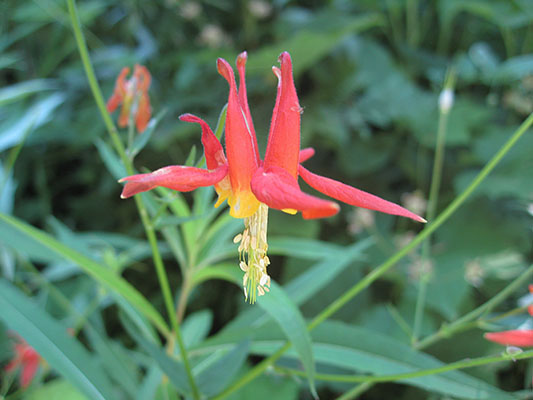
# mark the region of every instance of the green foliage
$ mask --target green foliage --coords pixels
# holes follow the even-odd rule
[[[439,214],[465,191],[533,111],[533,6],[529,0],[351,1],[316,2],[252,1],[78,2],[75,16],[72,0],[3,1],[0,12],[0,399],[175,399],[200,398],[310,399],[315,389],[320,398],[353,397],[412,399],[438,398],[495,399],[527,397],[533,366],[530,359],[511,364],[503,348],[483,341],[482,331],[532,327],[525,311],[532,264],[533,166],[531,129],[525,133],[459,209],[418,248],[399,256],[398,252],[425,227],[389,215],[365,214],[345,205],[334,219],[312,222],[271,209],[268,237],[272,291],[252,306],[244,302],[237,248],[231,239],[243,229],[242,222],[229,217],[225,204],[215,209],[212,187],[185,194],[162,188],[139,195],[136,200],[121,200],[119,179],[135,171],[146,172],[168,165],[204,166],[199,126],[179,121],[177,116],[188,111],[202,117],[223,137],[227,83],[216,73],[216,57],[232,60],[243,50],[248,50],[247,89],[261,154],[263,155],[277,86],[271,68],[281,51],[290,51],[294,64],[295,82],[302,107],[302,147],[313,146],[317,154],[305,164],[310,169],[396,202],[425,216],[434,164],[440,188],[429,204]],[[149,93],[153,116],[145,132],[133,137],[127,128],[116,131],[124,154],[108,134],[116,115],[103,123],[93,96],[95,88],[109,99],[121,68],[144,64],[153,76]],[[23,337],[45,359],[29,389],[21,389],[15,374],[3,369],[13,356],[13,331]],[[78,19],[98,81],[90,87],[71,24]],[[438,101],[445,86],[456,95],[448,114]],[[439,131],[444,137],[442,166],[434,163]],[[155,271],[159,254],[165,269]]]

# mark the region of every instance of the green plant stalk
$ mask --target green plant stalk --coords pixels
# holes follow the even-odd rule
[[[386,0],[385,5],[387,14],[390,22],[391,40],[395,45],[400,43],[400,39],[402,35],[401,32],[401,26],[400,17],[394,7],[394,0]]]
[[[533,358],[533,350],[516,354],[503,353],[498,356],[491,356],[475,358],[470,358],[444,365],[440,367],[432,368],[397,374],[381,375],[359,375],[337,374],[325,374],[317,373],[314,377],[318,380],[334,382],[368,383],[387,382],[391,382],[438,374],[455,370],[475,367],[499,362]],[[300,376],[306,376],[304,371],[282,367],[275,367],[276,371],[286,374]]]
[[[449,44],[451,37],[453,25],[453,21],[455,14],[440,20],[439,23],[440,27],[438,40],[437,47],[437,52],[441,54],[446,54],[448,50]]]
[[[442,176],[442,171],[444,162],[445,144],[448,118],[450,109],[444,110],[439,106],[439,117],[436,142],[435,147],[435,153],[428,204],[428,209],[426,217],[429,222],[435,218]],[[413,329],[413,334],[411,338],[412,345],[417,342],[420,332],[423,320],[428,285],[431,278],[431,267],[427,270],[423,268],[421,273],[417,296]],[[430,262],[430,255],[431,243],[429,235],[427,239],[423,244],[421,255],[422,266],[426,262]],[[453,90],[453,72],[449,72],[447,80],[452,85],[445,84],[443,90]]]
[[[128,124],[128,142],[126,154],[126,155],[132,164],[133,162],[133,154],[132,156],[133,145],[135,133],[135,125],[133,117],[133,113],[130,113]]]
[[[181,333],[167,276],[165,269],[157,244],[157,240],[154,228],[142,199],[140,195],[134,197],[151,249],[154,263],[163,295],[166,308],[178,345],[194,398],[199,400],[200,396],[194,379]],[[123,145],[116,128],[106,108],[104,100],[91,63],[88,51],[83,34],[81,29],[81,25],[74,0],[68,0],[68,7],[72,26],[78,48],[90,87],[109,134],[116,150],[120,157],[125,167],[128,174],[133,174],[134,170],[132,164],[127,156]]]
[[[35,119],[30,125],[24,132],[22,138],[18,144],[13,148],[11,150],[8,155],[6,164],[4,168],[4,172],[2,180],[0,184],[0,193],[2,192],[9,178],[9,176],[24,145],[29,135],[33,131],[34,123]]]
[[[514,39],[512,30],[507,27],[503,26],[499,26],[500,29],[506,51],[507,58],[510,58],[514,56],[515,50],[514,52],[515,46]]]
[[[408,0],[406,7],[406,28],[407,32],[406,34],[409,45],[415,48],[418,44],[419,38],[419,17],[418,13],[419,9],[419,5],[418,0]]]
[[[503,301],[518,288],[530,279],[533,274],[533,265],[532,265],[503,290],[501,291],[495,296],[477,308],[450,324],[442,326],[437,332],[425,338],[416,344],[414,348],[421,349],[426,348],[442,338],[448,337],[461,330],[463,326],[491,310]]]
[[[465,190],[439,215],[437,219],[415,237],[412,242],[400,250],[371,272],[340,297],[334,301],[312,320],[308,326],[308,330],[312,330],[319,325],[345,305],[349,301],[385,273],[430,235],[452,216],[457,209],[469,198],[472,193],[484,180],[522,136],[533,124],[533,112],[528,117],[483,168]],[[214,399],[221,399],[226,397],[257,377],[278,359],[290,348],[290,343],[288,343],[273,354],[258,364]]]
[[[368,382],[366,382],[356,386],[349,391],[338,397],[337,400],[346,400],[356,398],[363,393],[373,386],[373,384]]]

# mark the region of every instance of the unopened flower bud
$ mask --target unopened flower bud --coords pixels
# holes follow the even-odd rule
[[[439,108],[441,113],[443,114],[447,114],[450,110],[453,105],[454,101],[454,93],[452,89],[448,88],[446,88],[440,93],[439,100]]]

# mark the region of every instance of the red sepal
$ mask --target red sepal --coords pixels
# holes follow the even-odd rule
[[[314,148],[308,147],[310,148],[301,149],[299,153],[299,163],[302,163],[306,161],[314,156],[315,152]]]
[[[229,85],[229,93],[225,129],[225,134],[226,154],[228,161],[231,185],[234,192],[248,191],[251,179],[253,174],[259,165],[259,161],[256,138],[248,124],[245,117],[245,112],[241,106],[238,96],[233,69],[224,59],[219,58],[217,61],[218,72],[225,78]]]
[[[272,208],[280,210],[291,209],[301,211],[304,219],[309,219],[329,217],[337,213],[340,207],[335,203],[315,197],[302,192],[299,187],[295,178],[289,173],[282,168],[273,166],[268,169],[259,168],[254,175],[251,183],[252,191],[258,200],[263,203]]]
[[[202,129],[202,136],[201,140],[203,145],[207,168],[211,170],[228,163],[224,154],[223,148],[219,141],[216,137],[207,123],[202,119],[191,114],[183,114],[178,118],[183,121],[200,124]]]
[[[299,167],[299,173],[303,180],[316,190],[338,200],[353,206],[360,207],[385,213],[410,218],[419,222],[426,222],[426,220],[404,208],[394,203],[390,202],[368,193],[332,179],[313,174],[301,165]]]
[[[300,122],[302,110],[299,103],[293,80],[292,68],[292,64],[290,56],[287,52],[283,52],[278,59],[281,64],[281,73],[275,68],[274,72],[279,79],[277,98],[272,117],[268,142],[264,162],[265,169],[274,166],[283,168],[296,178],[298,173],[298,162],[300,147]]]
[[[151,173],[134,175],[123,178],[118,182],[127,182],[123,189],[121,196],[123,198],[127,198],[142,192],[148,191],[157,187],[164,187],[182,192],[191,191],[202,186],[210,186],[215,184],[222,180],[226,175],[228,171],[228,165],[222,165],[212,171],[193,167],[181,166],[168,166],[157,170]]]
[[[533,346],[533,330],[507,330],[509,331],[495,332],[485,333],[484,336],[486,339],[500,344],[521,347],[529,347]]]
[[[126,77],[130,71],[130,67],[123,67],[116,81],[113,93],[109,99],[106,106],[108,112],[114,112],[117,108],[123,101],[126,89]]]

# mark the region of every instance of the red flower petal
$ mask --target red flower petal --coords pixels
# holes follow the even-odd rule
[[[267,170],[262,168],[257,170],[252,180],[252,190],[257,199],[272,208],[281,210],[290,209],[301,211],[303,218],[308,219],[320,218],[332,216],[338,212],[339,206],[334,202],[325,200],[303,193],[300,189],[295,178],[289,173],[282,168],[274,166]]]
[[[521,347],[528,347],[533,346],[533,330],[508,330],[508,331],[485,333],[484,336],[486,339],[497,343],[505,345],[509,345]]]
[[[296,178],[298,173],[298,162],[300,147],[300,126],[301,110],[293,80],[291,59],[289,53],[285,52],[280,55],[279,60],[281,64],[281,77],[278,87],[278,93],[273,113],[264,163],[266,169],[275,166],[283,168]],[[275,68],[274,71],[278,77],[278,72]]]
[[[9,362],[4,368],[6,372],[10,372],[17,368],[20,363],[20,360],[17,358],[15,358]]]
[[[301,165],[299,167],[299,173],[302,179],[315,189],[333,198],[351,205],[381,212],[389,214],[407,217],[419,222],[427,222],[422,218],[395,203],[387,201],[376,196],[331,179],[314,174],[309,171]]]
[[[123,98],[122,107],[120,112],[118,121],[118,125],[123,128],[127,126],[128,126],[130,114],[131,107],[133,99],[130,93],[126,93],[125,97]]]
[[[249,189],[249,184],[252,176],[259,164],[257,145],[256,139],[249,127],[245,118],[237,96],[237,90],[233,70],[229,64],[224,59],[218,59],[217,63],[218,71],[228,82],[230,89],[229,95],[225,129],[226,150],[232,187],[236,190],[240,189],[243,190]]]
[[[27,360],[22,366],[22,369],[20,377],[20,383],[22,388],[28,387],[35,376],[37,372],[39,365],[39,356]]]
[[[183,114],[178,118],[183,121],[200,124],[202,129],[202,142],[206,159],[206,164],[208,169],[212,170],[223,164],[227,164],[227,162],[222,146],[207,123],[200,118],[191,114]]]
[[[139,193],[147,191],[159,186],[183,192],[190,191],[202,186],[210,186],[215,184],[222,180],[226,175],[228,171],[227,165],[223,165],[212,171],[193,167],[181,166],[170,166],[162,168],[151,173],[134,175],[123,178],[118,182],[127,182],[123,189],[121,196],[123,198],[127,198]]]
[[[245,67],[247,59],[247,52],[245,51],[238,55],[236,62],[239,76],[239,83],[238,96],[239,102],[241,107],[244,112],[248,126],[250,130],[254,137],[256,137],[255,131],[251,114],[248,103],[245,76]],[[257,152],[256,156],[259,160],[259,155],[257,145],[256,148],[255,146]]]
[[[107,103],[106,108],[109,113],[114,112],[121,103],[122,103],[123,99],[122,95],[118,93],[113,93],[111,97],[109,99]]]
[[[232,194],[228,200],[231,209],[230,214],[237,218],[243,218],[251,216],[256,211],[259,206],[259,202],[255,200],[251,193],[250,183],[253,175],[258,167],[260,162],[256,138],[247,121],[245,113],[238,98],[234,74],[230,65],[224,59],[218,59],[217,64],[219,73],[227,80],[230,89],[229,94],[225,128],[225,140],[226,154],[228,162]]]
[[[137,90],[141,91],[145,93],[147,92],[150,86],[151,82],[151,76],[147,68],[144,66],[137,64],[136,63],[134,70],[134,76],[136,79]]]
[[[137,113],[135,117],[137,129],[139,133],[143,132],[146,128],[148,124],[151,117],[151,108],[149,98],[146,92],[145,92],[140,95]]]
[[[123,99],[126,89],[126,76],[130,73],[130,68],[124,67],[121,71],[116,81],[114,89],[113,94],[107,103],[107,112],[111,112],[115,111],[118,106],[122,103]]]
[[[301,149],[299,155],[299,163],[302,163],[314,156],[315,152],[314,148],[308,147],[310,148]]]

